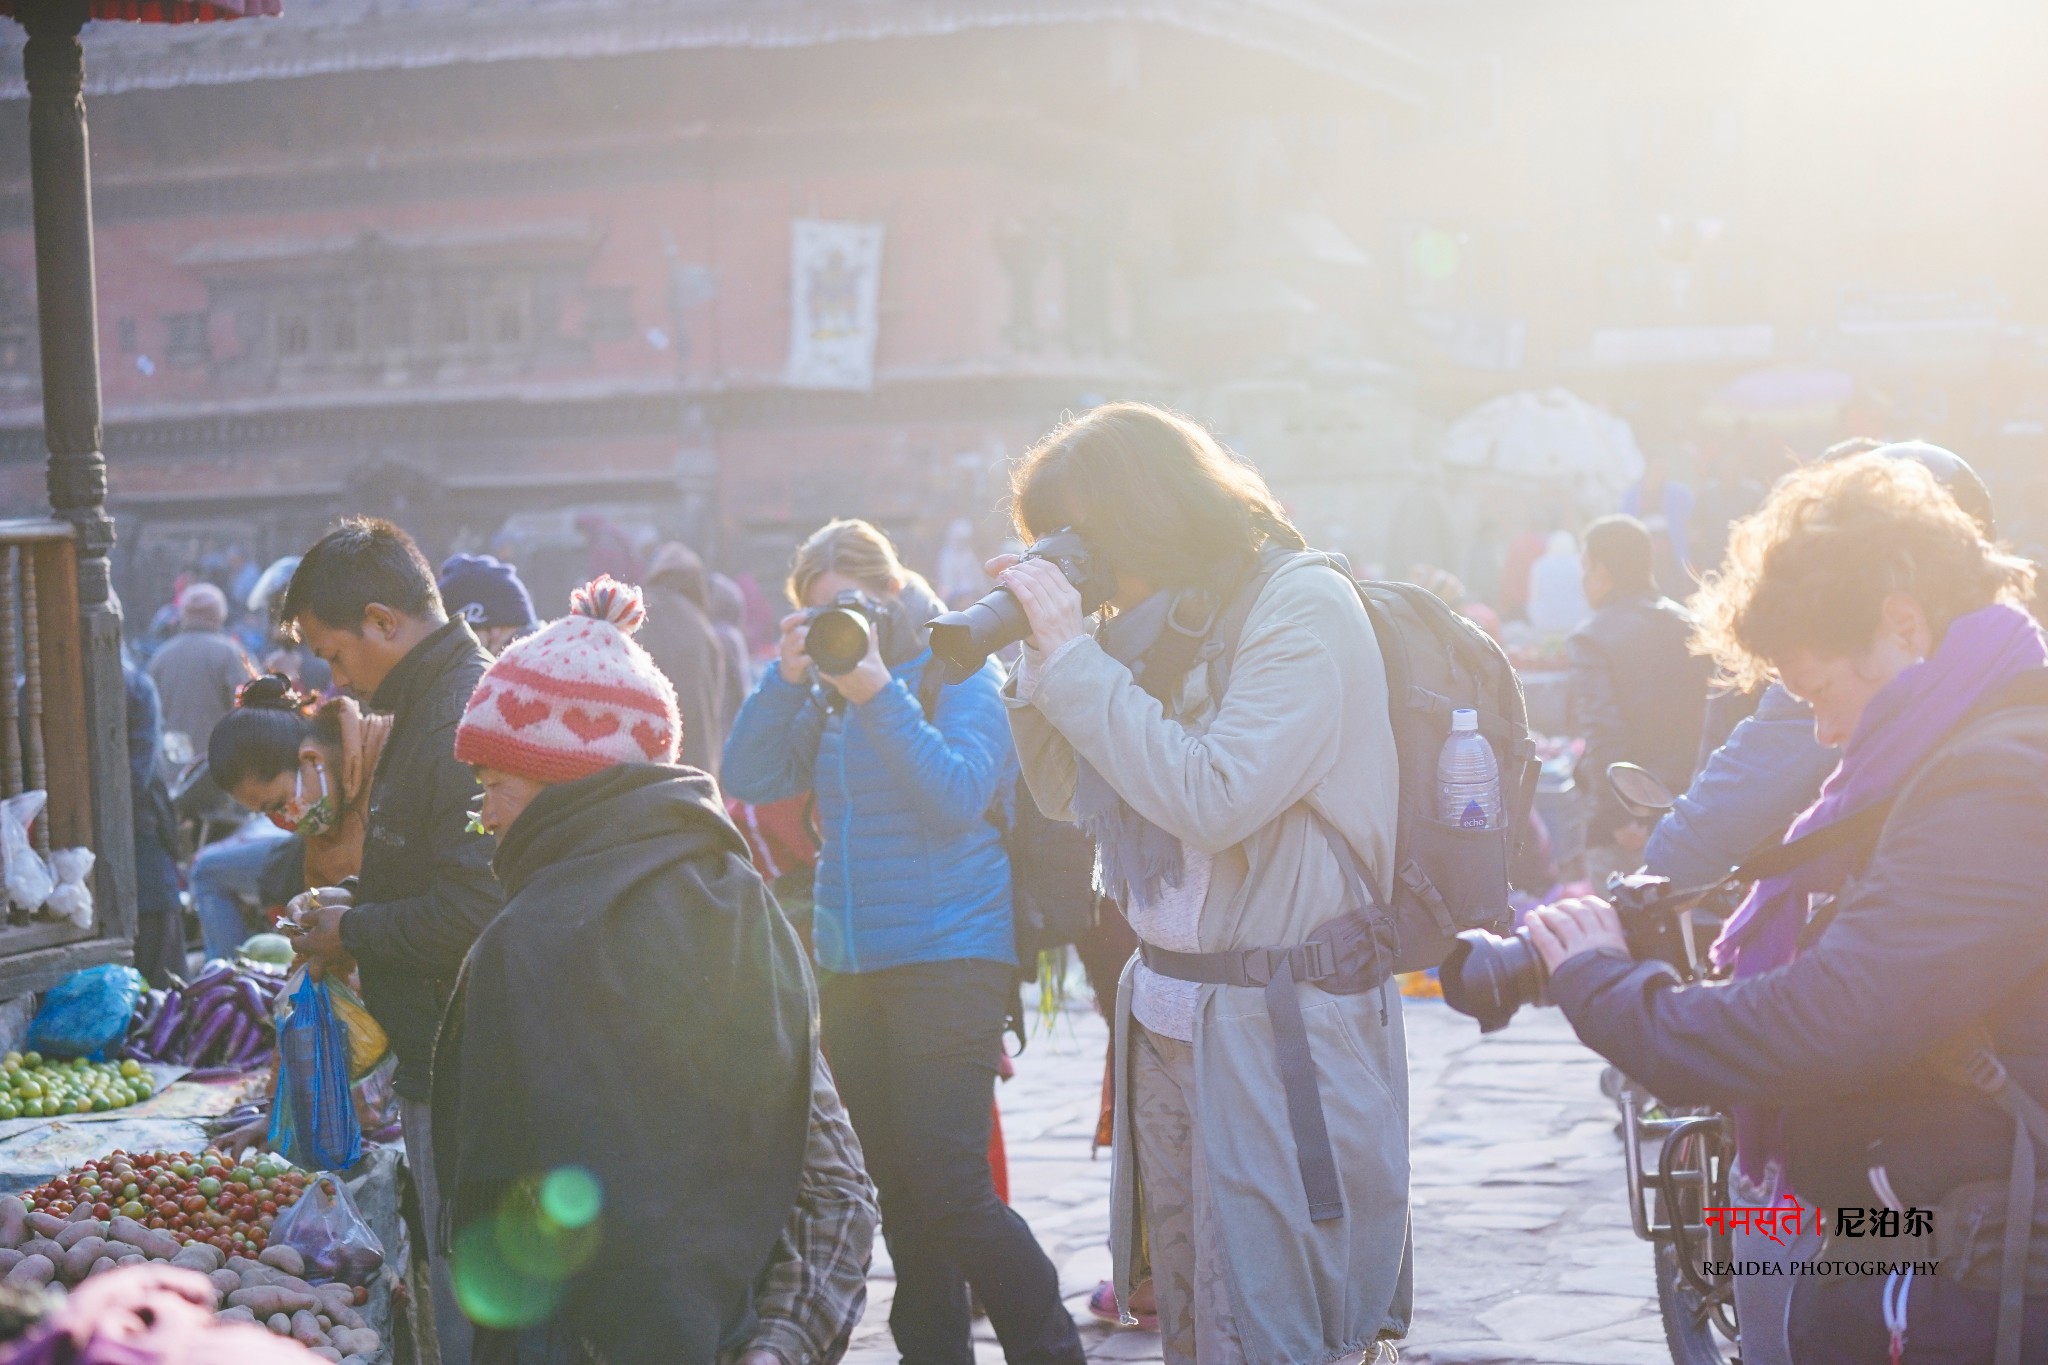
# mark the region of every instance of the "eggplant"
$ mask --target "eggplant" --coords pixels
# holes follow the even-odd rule
[[[167,1057],[173,1035],[184,1013],[182,996],[173,994],[168,1000],[154,1022],[149,1033],[145,1049],[152,1057]]]
[[[258,1027],[253,1029],[247,1042],[237,1049],[234,1054],[234,1060],[246,1067],[253,1067],[267,1059],[274,1045],[272,1038],[267,1030]]]
[[[201,1018],[185,1049],[183,1060],[190,1065],[197,1065],[203,1060],[209,1048],[219,1040],[238,1016],[231,1002],[222,1002]]]
[[[258,1032],[256,1024],[245,1015],[238,1012],[223,1041],[221,1048],[221,1059],[224,1064],[238,1064]]]
[[[144,1035],[163,1004],[164,993],[160,991],[149,991],[138,998],[136,1007],[131,1014],[128,1036]]]
[[[200,975],[191,984],[187,991],[202,991],[214,983],[234,977],[235,971],[233,964],[223,959],[214,959],[205,964]]]
[[[203,1014],[209,1012],[216,1003],[237,998],[238,993],[234,979],[226,979],[201,987],[196,987],[186,995],[187,1007]]]
[[[192,1070],[180,1079],[188,1081],[209,1082],[237,1079],[244,1074],[243,1069],[231,1066],[216,1066]]]
[[[252,979],[247,976],[240,976],[236,982],[236,993],[244,1011],[254,1020],[268,1020],[270,1013],[270,1000],[265,997]]]

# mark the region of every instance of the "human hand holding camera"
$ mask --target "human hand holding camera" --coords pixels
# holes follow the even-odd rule
[[[793,686],[803,686],[813,664],[805,649],[805,636],[810,614],[804,611],[798,611],[781,618],[778,667],[783,681]]]
[[[1542,959],[1546,969],[1554,973],[1563,962],[1582,953],[1611,950],[1627,955],[1630,951],[1618,915],[1608,902],[1596,896],[1561,901],[1532,910],[1526,919],[1530,941]]]
[[[853,704],[860,705],[869,700],[889,684],[892,676],[882,658],[879,631],[869,631],[867,652],[861,660],[850,672],[834,675],[820,671],[819,675],[823,682],[837,691]]]
[[[1045,559],[1025,559],[1012,555],[1001,555],[987,562],[986,569],[1015,596],[1033,631],[1026,644],[1047,656],[1085,631],[1083,597],[1055,562]]]

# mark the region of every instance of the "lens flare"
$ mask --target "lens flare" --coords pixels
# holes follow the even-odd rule
[[[568,1166],[551,1171],[542,1182],[539,1194],[540,1211],[549,1220],[562,1229],[579,1229],[593,1222],[603,1210],[603,1191],[597,1179],[587,1168]]]

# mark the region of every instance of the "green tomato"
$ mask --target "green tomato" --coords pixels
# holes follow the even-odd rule
[[[40,1053],[35,1051],[29,1051],[21,1055],[22,1065],[31,1068],[40,1067],[43,1063],[43,1059]]]
[[[138,1201],[132,1199],[122,1205],[120,1211],[123,1216],[133,1219],[141,1219],[145,1213],[145,1207]]]
[[[31,1099],[39,1099],[44,1093],[44,1088],[39,1081],[33,1078],[29,1078],[22,1081],[17,1088],[22,1095]]]
[[[93,1100],[81,1096],[73,1101],[71,1107],[74,1113],[89,1113],[94,1111],[95,1106]]]
[[[133,1077],[141,1075],[143,1071],[141,1064],[132,1059],[122,1061],[117,1069],[119,1074],[124,1077]]]
[[[10,1097],[0,1096],[0,1120],[11,1120],[21,1117],[21,1110],[19,1104]]]
[[[218,1178],[209,1176],[201,1179],[198,1183],[197,1188],[199,1193],[208,1199],[212,1199],[218,1196],[223,1188],[222,1183]]]

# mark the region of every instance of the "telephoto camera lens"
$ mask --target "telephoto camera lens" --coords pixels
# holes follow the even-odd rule
[[[990,654],[1028,637],[1031,626],[1020,603],[1008,588],[999,586],[981,599],[961,610],[946,613],[929,622],[929,642],[934,655],[948,666],[948,681],[962,681],[982,666]],[[1026,551],[1024,559],[1043,559],[1055,564],[1081,595],[1083,613],[1095,612],[1108,598],[1113,580],[1078,533],[1067,527],[1043,536]]]
[[[805,652],[822,675],[839,676],[852,672],[869,653],[872,628],[866,616],[858,610],[835,606],[819,609],[807,628],[804,640]]]
[[[1546,1003],[1547,970],[1532,943],[1526,926],[1505,938],[1478,928],[1458,934],[1456,944],[1439,969],[1439,982],[1447,1005],[1479,1022],[1483,1034],[1503,1029],[1521,1005]]]

